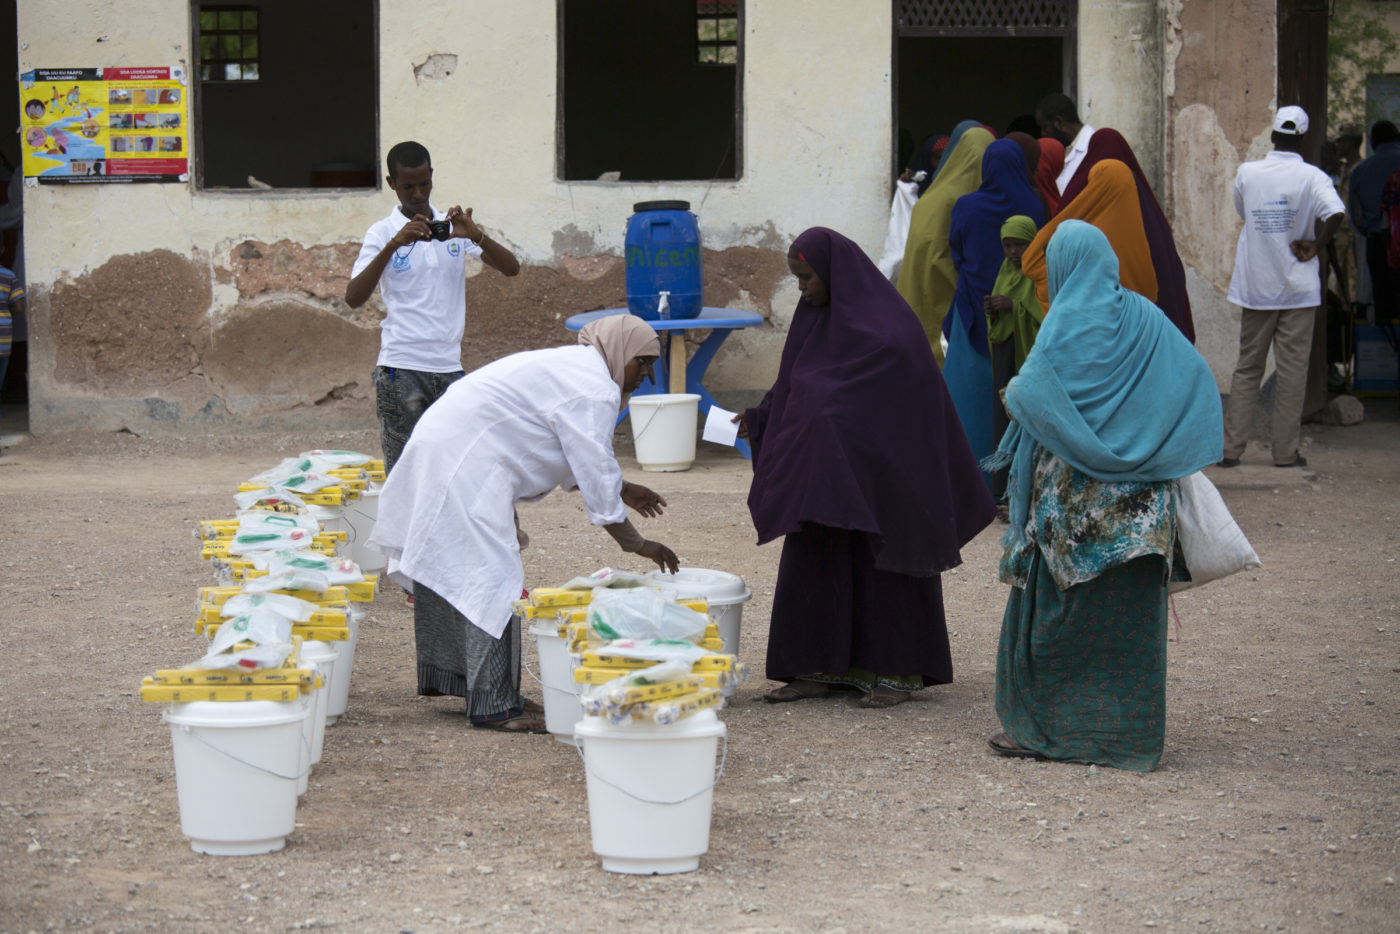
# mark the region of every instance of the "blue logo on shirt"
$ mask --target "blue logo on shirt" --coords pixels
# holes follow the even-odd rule
[[[410,254],[406,253],[400,253],[396,251],[391,262],[391,267],[396,271],[402,271],[407,270],[410,266]]]
[[[448,254],[454,258],[460,255],[461,249],[460,243],[454,240],[448,242],[447,249]]]

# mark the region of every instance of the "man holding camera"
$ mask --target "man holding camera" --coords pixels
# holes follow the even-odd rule
[[[402,142],[391,148],[386,157],[388,186],[400,200],[389,216],[373,224],[366,234],[345,293],[346,303],[354,309],[364,305],[378,285],[387,311],[381,326],[381,347],[374,376],[376,408],[386,469],[391,471],[421,414],[462,374],[461,344],[464,333],[466,258],[472,256],[507,276],[518,275],[520,263],[510,250],[487,235],[474,221],[471,208],[438,211],[431,206],[432,167],[428,150],[417,142]]]

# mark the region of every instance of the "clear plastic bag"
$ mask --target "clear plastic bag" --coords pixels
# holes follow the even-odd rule
[[[268,574],[277,574],[286,571],[313,571],[324,575],[331,586],[362,581],[366,578],[359,566],[349,559],[334,557],[307,550],[272,550],[249,555],[255,568]]]
[[[317,463],[335,467],[348,467],[361,466],[373,459],[369,455],[353,451],[319,449],[303,452],[298,457],[302,459],[310,459]]]
[[[643,669],[630,670],[603,684],[590,686],[580,693],[580,700],[586,714],[607,718],[611,723],[619,723],[627,718],[634,707],[640,704],[698,690],[703,682],[692,674],[690,663],[682,660],[673,660]]]
[[[239,511],[258,508],[286,514],[304,514],[309,512],[307,505],[298,497],[285,491],[269,487],[264,487],[259,489],[240,492],[233,495]]]
[[[220,615],[225,618],[242,616],[260,612],[271,613],[284,618],[289,622],[307,622],[317,610],[316,604],[285,594],[248,592],[246,590],[232,596],[220,607]]]
[[[281,666],[294,649],[291,643],[268,643],[241,650],[213,652],[185,667],[192,670],[214,670],[237,669],[244,671],[276,668]]]
[[[671,595],[648,587],[617,591],[600,589],[594,592],[587,619],[590,628],[605,640],[630,639],[638,640],[665,639],[695,641],[702,637],[709,621],[707,616],[674,602]]]

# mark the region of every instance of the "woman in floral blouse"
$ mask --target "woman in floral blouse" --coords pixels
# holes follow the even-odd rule
[[[1141,771],[1155,769],[1164,748],[1167,590],[1176,535],[1172,482],[1220,459],[1221,407],[1208,365],[1156,306],[1120,284],[1117,258],[1104,233],[1086,222],[1062,222],[1046,250],[1051,304],[1033,349],[1006,390],[1005,403],[1013,423],[987,466],[1010,466],[1007,494],[1010,516],[1000,576],[1012,586],[998,650],[995,707],[1005,731],[988,742],[1001,755],[1088,762]]]

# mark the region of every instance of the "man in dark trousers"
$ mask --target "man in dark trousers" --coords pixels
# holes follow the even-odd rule
[[[1366,238],[1365,260],[1371,280],[1376,321],[1387,321],[1400,317],[1400,273],[1390,267],[1387,257],[1390,235],[1388,212],[1383,209],[1382,201],[1388,179],[1400,166],[1400,131],[1393,122],[1382,120],[1373,125],[1370,132],[1371,155],[1353,168],[1348,178],[1351,220]]]

